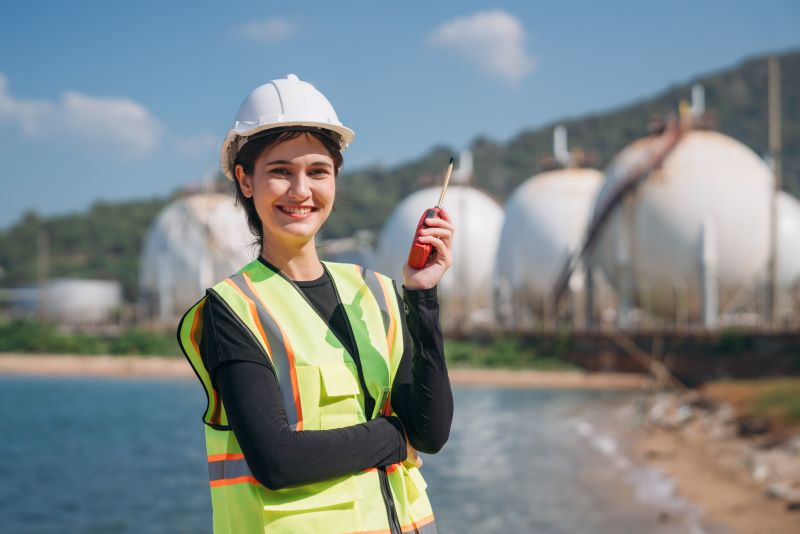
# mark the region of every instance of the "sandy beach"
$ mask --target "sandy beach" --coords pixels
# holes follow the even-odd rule
[[[0,374],[58,376],[92,376],[156,378],[195,378],[192,370],[184,358],[170,357],[102,356],[20,354],[2,353],[0,357]],[[639,389],[648,382],[645,376],[619,373],[587,373],[579,371],[546,371],[454,368],[449,371],[451,380],[454,384],[468,386],[491,386],[529,388],[598,389],[615,389],[634,390]]]
[[[647,463],[658,468],[676,480],[678,495],[702,507],[706,520],[724,525],[741,534],[755,534],[794,533],[800,532],[800,511],[787,511],[785,502],[767,496],[764,491],[745,476],[743,471],[737,472],[722,465],[717,450],[668,430],[656,428],[640,434],[635,445],[636,450]]]
[[[727,526],[734,532],[743,534],[800,533],[800,514],[795,486],[800,479],[800,455],[789,446],[760,445],[752,439],[738,436],[729,416],[724,411],[708,412],[697,410],[691,415],[683,407],[687,406],[678,394],[667,399],[667,403],[679,409],[651,409],[648,423],[633,433],[633,452],[639,461],[657,468],[675,480],[677,495],[701,507],[705,521]]]
[[[0,353],[0,375],[21,375],[79,377],[130,377],[153,378],[190,378],[195,376],[186,359],[174,357],[155,357],[91,355],[55,355]]]

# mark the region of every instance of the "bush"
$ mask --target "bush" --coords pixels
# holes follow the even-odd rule
[[[178,349],[175,337],[173,333],[153,332],[133,329],[123,332],[119,337],[101,336],[79,333],[61,332],[55,325],[27,319],[0,322],[0,352],[83,354],[148,355],[178,355]]]
[[[576,369],[577,367],[565,360],[566,351],[560,343],[546,355],[534,344],[515,338],[501,337],[483,341],[445,340],[445,353],[448,363],[459,366],[499,368],[522,368],[542,370],[557,370]]]
[[[178,348],[175,335],[171,333],[160,333],[143,331],[143,330],[132,329],[123,333],[122,335],[115,339],[111,340],[110,349],[111,354],[141,355],[178,355]]]
[[[768,389],[760,394],[755,400],[753,408],[756,413],[771,416],[792,425],[800,425],[800,382],[787,379],[785,381],[776,383],[773,387]]]

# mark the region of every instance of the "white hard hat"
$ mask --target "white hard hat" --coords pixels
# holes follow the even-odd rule
[[[242,103],[231,128],[226,136],[221,148],[220,165],[222,171],[229,179],[234,180],[234,166],[238,152],[252,136],[263,131],[281,128],[295,128],[321,129],[338,143],[342,151],[354,139],[355,133],[340,122],[333,107],[324,95],[309,83],[299,80],[295,74],[289,74],[286,78],[273,80],[254,89]]]

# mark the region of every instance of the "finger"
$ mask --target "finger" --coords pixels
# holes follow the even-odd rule
[[[426,219],[425,224],[428,227],[438,227],[450,229],[451,231],[455,230],[453,224],[449,221],[439,217],[435,217],[430,219]]]
[[[449,213],[443,208],[440,208],[440,210],[439,214],[441,218],[450,223],[452,223],[452,220]]]
[[[448,225],[450,224],[445,222],[448,226],[431,226],[423,229],[421,235],[432,235],[445,240],[445,241],[449,241],[453,236],[453,228]]]
[[[446,261],[449,265],[450,259],[450,252],[449,248],[445,242],[441,239],[437,237],[428,235],[426,236],[420,236],[419,241],[422,243],[426,243],[432,245],[436,250],[437,256]]]
[[[426,235],[437,238],[444,243],[445,246],[449,249],[452,245],[452,234],[449,232],[439,232],[435,233],[427,234]]]
[[[434,221],[433,224],[426,224],[425,227],[427,229],[443,229],[449,231],[451,235],[455,232],[454,226],[451,223],[440,218],[434,218],[429,221]]]
[[[452,231],[448,229],[444,228],[427,228],[422,230],[420,235],[427,235],[437,237],[445,241],[449,240],[452,236]]]

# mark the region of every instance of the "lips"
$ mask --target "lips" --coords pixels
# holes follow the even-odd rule
[[[278,206],[278,209],[283,213],[293,217],[303,217],[319,209],[311,206]]]

